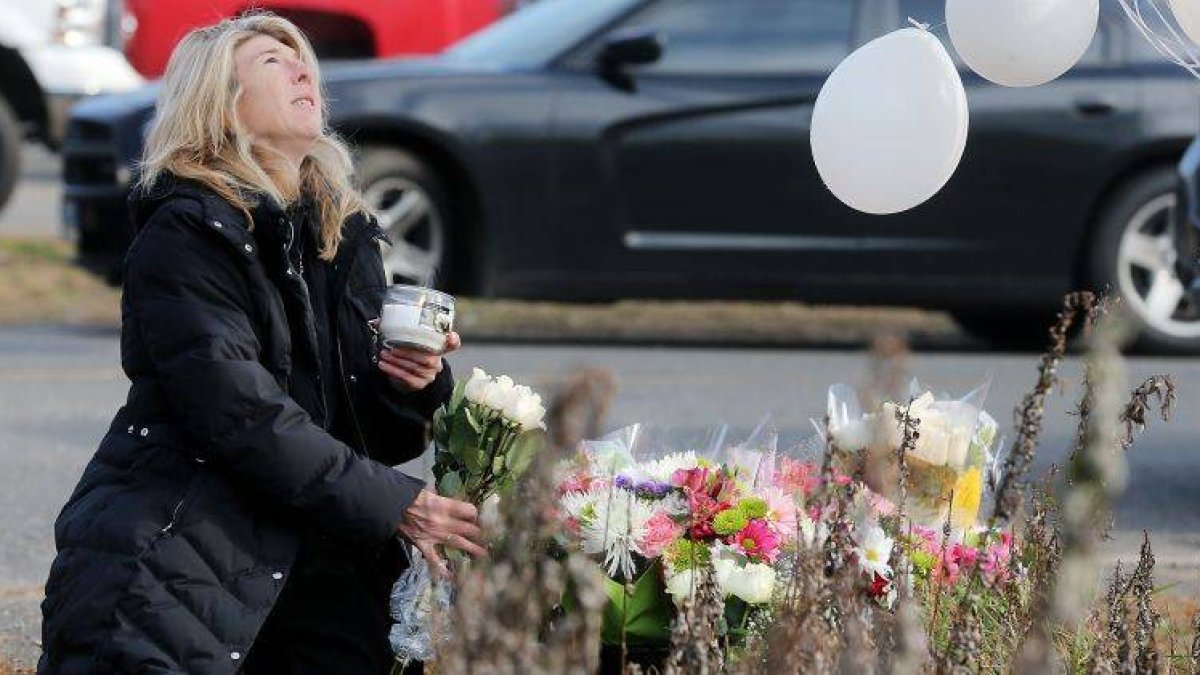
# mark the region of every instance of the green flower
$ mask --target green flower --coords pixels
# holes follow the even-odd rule
[[[588,503],[579,511],[579,519],[582,524],[587,525],[594,521],[596,517],[596,505]]]
[[[748,525],[749,519],[746,514],[739,508],[732,508],[721,512],[716,515],[713,520],[713,529],[719,536],[730,536],[740,531]]]
[[[918,550],[911,553],[910,558],[915,568],[922,573],[928,573],[936,563],[936,557],[932,554],[925,551]]]
[[[768,505],[763,499],[756,497],[748,497],[739,501],[736,508],[742,512],[748,520],[759,519],[765,518],[769,511]]]
[[[667,562],[673,571],[678,572],[697,568],[707,564],[710,558],[710,550],[705,544],[685,539],[679,539],[668,546],[664,553]]]

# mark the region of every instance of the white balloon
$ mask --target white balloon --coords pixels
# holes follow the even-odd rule
[[[925,29],[905,28],[871,41],[850,54],[825,81],[814,107],[810,137],[814,160],[822,180],[838,199],[855,209],[874,214],[896,213],[915,207],[936,194],[952,176],[965,150],[969,118],[966,96],[959,73],[939,39]]]
[[[1055,79],[1074,66],[1087,50],[1096,31],[1099,14],[1099,0],[947,0],[946,19],[952,44],[969,67],[984,78],[1003,86],[1020,87],[1040,85]]]
[[[1170,8],[1180,26],[1193,43],[1200,45],[1200,0],[1170,0]]]

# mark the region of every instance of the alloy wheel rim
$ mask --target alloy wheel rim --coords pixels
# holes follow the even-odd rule
[[[1147,326],[1171,338],[1191,339],[1200,337],[1200,304],[1194,294],[1185,288],[1175,272],[1176,251],[1174,241],[1174,213],[1177,200],[1175,195],[1168,193],[1154,198],[1138,209],[1128,221],[1118,246],[1117,261],[1117,276],[1118,290],[1125,301]]]
[[[415,181],[399,176],[387,176],[372,182],[363,192],[364,200],[376,215],[380,226],[391,242],[383,251],[383,265],[390,284],[400,278],[430,287],[435,283],[445,251],[444,222],[431,194]]]

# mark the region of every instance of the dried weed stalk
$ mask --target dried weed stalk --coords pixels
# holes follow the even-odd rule
[[[993,524],[1010,521],[1019,511],[1024,497],[1026,477],[1032,465],[1042,427],[1046,397],[1058,380],[1058,368],[1065,353],[1069,331],[1082,316],[1083,331],[1088,332],[1100,306],[1094,293],[1084,291],[1067,294],[1055,325],[1049,330],[1049,346],[1040,363],[1038,378],[1032,391],[1025,396],[1017,411],[1017,433],[1006,461],[991,520]]]
[[[724,653],[720,636],[721,623],[724,611],[724,601],[711,566],[706,564],[699,571],[698,585],[692,597],[684,601],[677,614],[672,628],[670,653],[665,670],[665,675],[716,675],[724,670]]]
[[[1177,396],[1176,387],[1171,375],[1154,375],[1146,380],[1132,392],[1130,400],[1120,415],[1120,419],[1124,429],[1121,439],[1122,448],[1127,450],[1134,443],[1134,434],[1144,429],[1147,423],[1147,413],[1153,406],[1150,398],[1156,398],[1159,415],[1164,422],[1169,421],[1172,415]]]
[[[1136,618],[1134,640],[1136,647],[1136,670],[1140,673],[1157,673],[1160,668],[1160,657],[1155,638],[1155,633],[1160,617],[1153,603],[1152,595],[1154,590],[1153,573],[1155,562],[1148,534],[1144,531],[1144,540],[1142,545],[1138,564],[1129,581],[1129,587],[1136,606]]]

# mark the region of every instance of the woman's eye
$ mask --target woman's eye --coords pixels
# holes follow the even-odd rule
[[[265,62],[266,63],[277,63],[279,58],[271,56],[273,57],[268,57]]]

